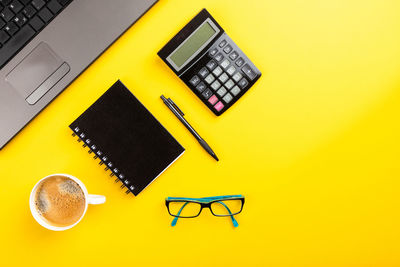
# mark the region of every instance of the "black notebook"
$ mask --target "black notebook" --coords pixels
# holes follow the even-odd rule
[[[73,132],[73,136],[78,135],[78,141],[83,142],[83,146],[89,148],[89,154],[93,154],[95,159],[100,159],[100,165],[105,164],[105,171],[111,170],[111,176],[116,176],[116,182],[121,181],[123,187],[127,188],[126,193],[138,194],[145,188],[176,160],[183,154],[184,149],[176,140],[121,82],[118,81],[109,89],[91,106],[69,126]]]

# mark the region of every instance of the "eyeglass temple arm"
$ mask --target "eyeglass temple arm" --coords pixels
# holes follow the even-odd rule
[[[234,226],[234,227],[238,227],[239,224],[238,223],[232,214],[232,213],[229,208],[226,204],[220,201],[216,202],[221,204],[226,208],[230,215],[232,222]]]
[[[183,209],[189,202],[186,202],[180,209],[177,214],[177,216],[179,216]],[[171,226],[175,226],[177,222],[178,218],[179,217],[175,217],[172,222],[171,225]]]

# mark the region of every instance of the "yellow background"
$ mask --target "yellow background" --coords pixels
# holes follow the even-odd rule
[[[160,0],[154,7],[0,152],[0,201],[1,209],[0,232],[0,266],[7,266],[94,266],[386,266],[400,266],[399,166],[400,142],[400,2],[371,0],[300,1],[245,0],[215,1]],[[180,142],[187,150],[183,157],[136,198],[124,195],[117,185],[70,135],[68,125],[117,80],[121,79]],[[156,55],[158,50],[204,6],[215,18],[262,72],[263,76],[240,101],[220,117],[215,117],[190,91]],[[74,175],[85,183],[90,193],[107,195],[106,205],[89,207],[87,215],[77,227],[64,232],[51,232],[38,225],[31,216],[28,206],[29,191],[39,179],[47,175],[60,172]],[[228,218],[216,218],[206,210],[196,219],[179,220],[176,227],[169,226],[172,220],[163,204],[166,196],[202,197],[222,194],[245,194],[246,202],[243,212],[236,217],[240,225],[235,229]],[[217,163],[205,153],[194,139],[158,98],[162,93],[170,97],[185,111],[190,122],[206,139],[222,160]]]

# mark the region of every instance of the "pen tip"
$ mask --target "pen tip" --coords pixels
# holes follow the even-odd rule
[[[213,155],[212,155],[215,160],[218,161],[219,161],[219,159],[215,154]]]

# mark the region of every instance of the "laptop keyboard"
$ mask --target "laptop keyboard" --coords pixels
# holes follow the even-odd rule
[[[72,0],[0,0],[0,69],[19,52],[22,48],[60,13]]]

